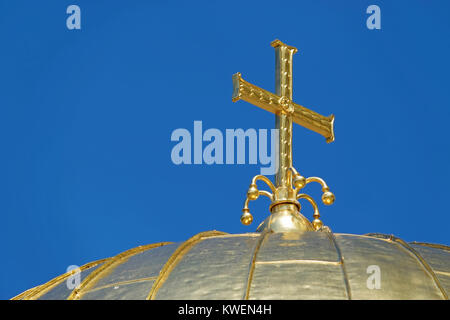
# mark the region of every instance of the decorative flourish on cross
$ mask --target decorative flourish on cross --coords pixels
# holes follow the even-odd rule
[[[331,205],[335,198],[323,179],[317,177],[303,178],[292,165],[292,121],[324,136],[328,143],[334,141],[333,123],[335,119],[333,115],[326,117],[297,104],[292,101],[292,65],[293,55],[297,52],[297,48],[284,44],[279,40],[275,40],[270,44],[275,48],[276,58],[276,95],[243,80],[240,73],[233,75],[233,83],[234,87],[232,101],[244,100],[274,114],[276,119],[276,127],[279,131],[279,153],[277,157],[278,170],[276,174],[276,186],[267,177],[260,175],[254,177],[250,185],[244,205],[241,221],[244,225],[248,225],[253,221],[253,217],[250,213],[248,206],[249,200],[255,200],[261,195],[267,196],[272,202],[270,206],[271,216],[259,226],[257,230],[266,228],[275,231],[304,230],[321,230],[323,226],[316,202],[309,195],[298,192],[310,182],[316,182],[321,184],[323,193],[322,200],[324,204]],[[314,209],[312,225],[300,212],[301,207],[298,200],[304,199],[311,203]],[[256,184],[258,180],[264,181],[272,191],[259,190]]]

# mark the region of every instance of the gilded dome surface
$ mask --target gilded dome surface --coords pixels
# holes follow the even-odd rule
[[[416,242],[408,243],[394,236],[378,234],[361,235],[333,233],[329,231],[277,232],[264,231],[260,233],[230,234],[217,231],[202,232],[184,242],[176,243],[165,242],[136,247],[113,257],[86,264],[81,269],[81,281],[78,289],[68,290],[67,281],[71,274],[67,273],[18,295],[15,299],[226,299],[447,299],[450,291],[450,247]],[[380,288],[370,288],[368,282],[370,266],[377,266],[380,272]]]

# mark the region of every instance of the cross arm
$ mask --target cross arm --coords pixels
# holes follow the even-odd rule
[[[280,97],[270,92],[256,86],[242,79],[240,72],[233,75],[233,92],[232,101],[235,102],[241,99],[252,104],[257,106],[265,110],[273,113],[277,113],[281,108],[278,102]]]
[[[294,122],[315,132],[320,134],[325,137],[327,142],[331,142],[334,141],[334,133],[333,129],[334,119],[334,114],[326,117],[319,114],[302,106],[286,100],[286,99],[256,86],[242,79],[240,72],[233,75],[233,92],[232,101],[235,102],[241,99],[272,113],[277,114],[283,112],[290,114]]]

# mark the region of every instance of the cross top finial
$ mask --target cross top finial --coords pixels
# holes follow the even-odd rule
[[[334,115],[326,117],[297,104],[292,101],[292,66],[293,56],[297,51],[296,47],[288,46],[279,40],[275,40],[270,44],[275,48],[276,60],[276,94],[272,93],[243,80],[240,73],[233,74],[233,91],[232,102],[243,100],[275,114],[276,126],[279,133],[277,163],[278,168],[275,186],[266,176],[258,175],[253,178],[245,201],[241,221],[244,225],[248,225],[252,222],[253,218],[249,211],[248,204],[250,200],[255,200],[261,195],[269,197],[272,202],[270,206],[271,216],[260,225],[257,230],[269,229],[273,231],[316,230],[321,230],[323,226],[316,202],[309,195],[298,192],[310,182],[317,182],[321,184],[323,193],[322,200],[324,204],[331,205],[334,201],[334,196],[323,179],[317,177],[303,178],[292,165],[292,123],[294,122],[324,136],[327,142],[335,141],[333,129],[334,121]],[[311,203],[314,209],[314,219],[312,223],[301,214],[299,199],[304,199]],[[256,184],[257,180],[262,180],[268,185],[272,192],[259,190]]]

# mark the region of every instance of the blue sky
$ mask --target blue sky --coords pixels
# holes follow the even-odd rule
[[[298,126],[294,127],[294,165],[306,176],[319,176],[325,179],[336,196],[335,205],[328,207],[320,206],[324,223],[335,232],[362,234],[372,232],[393,234],[406,240],[450,244],[448,202],[450,190],[450,142],[448,131],[450,112],[449,74],[450,38],[449,1],[286,1],[281,5],[271,1],[86,1],[16,1],[0,1],[0,206],[1,230],[0,299],[6,299],[65,272],[67,267],[114,255],[135,246],[164,241],[182,241],[199,232],[214,229],[231,233],[251,232],[268,214],[268,199],[251,202],[255,223],[249,227],[241,225],[239,219],[246,191],[252,177],[259,173],[260,165],[174,165],[170,156],[174,143],[169,140],[174,129],[185,128],[193,132],[193,122],[201,119],[204,129],[273,128],[275,116],[244,102],[231,103],[232,73],[241,72],[246,80],[268,90],[274,91],[274,51],[269,42],[277,38],[300,49],[294,58],[294,101],[325,115],[334,114],[336,141],[326,145],[323,137]],[[73,3],[81,7],[81,30],[67,30],[65,9]],[[371,3],[381,7],[381,30],[368,30],[366,9]],[[311,195],[317,198],[321,195],[319,186],[308,186]],[[313,210],[305,204],[303,213],[311,219]]]

